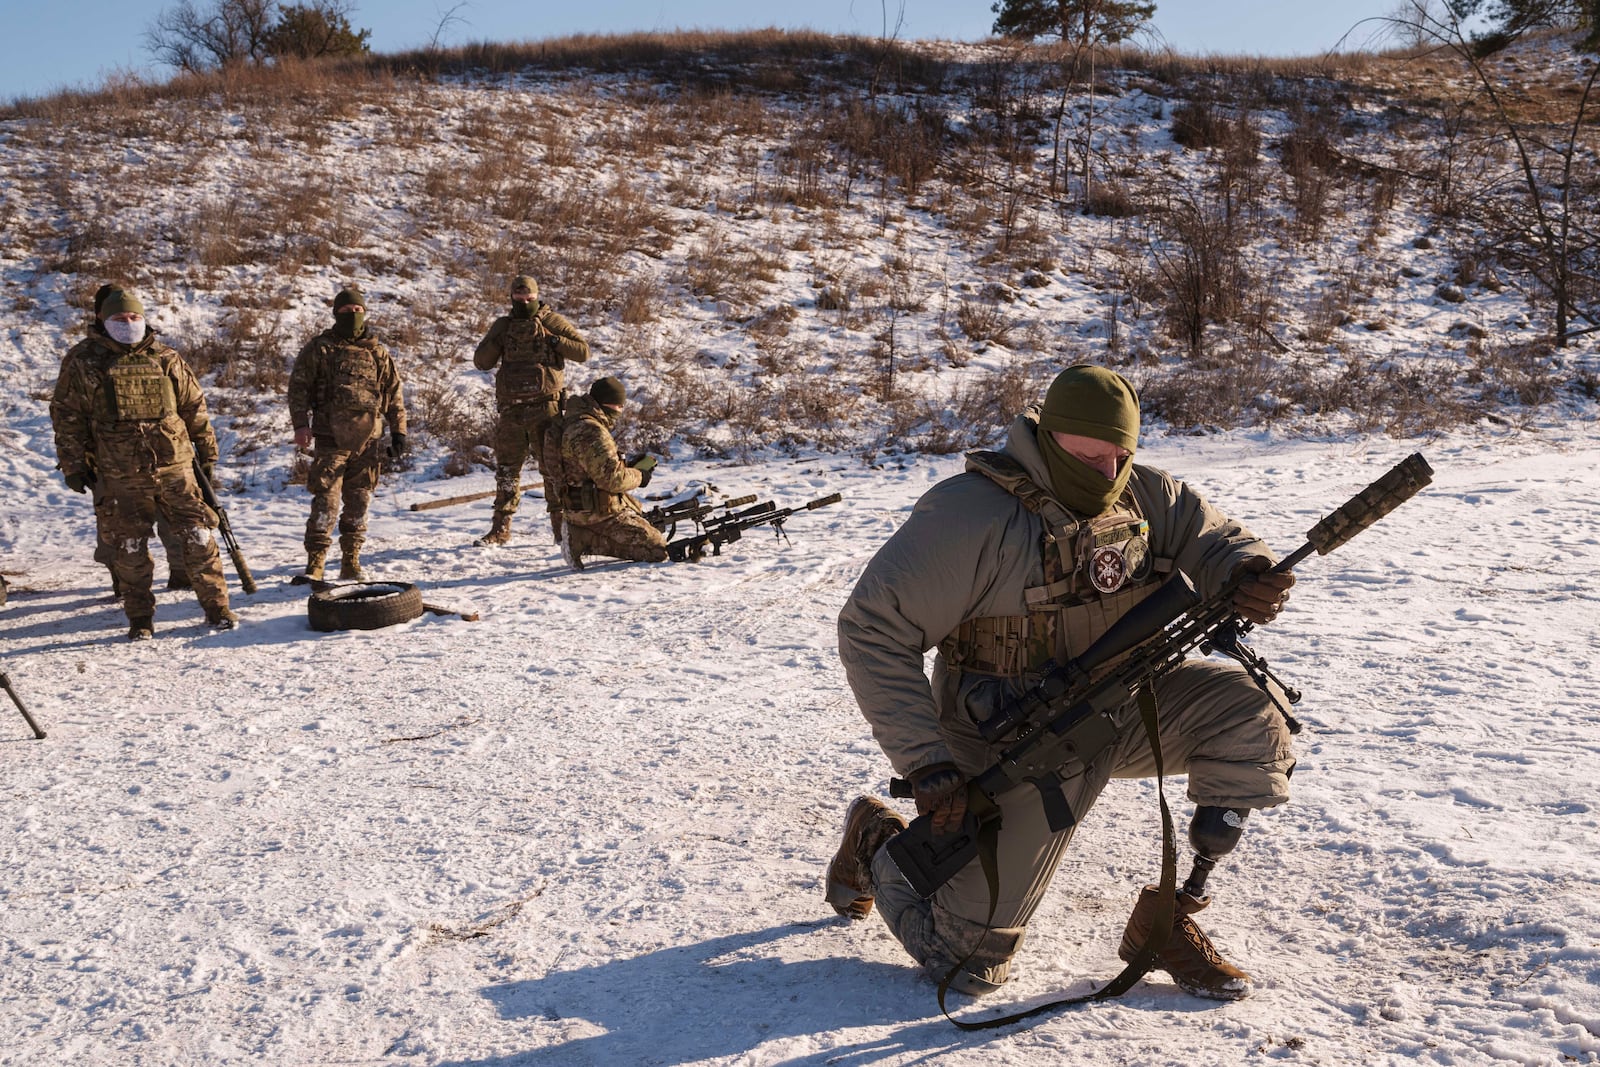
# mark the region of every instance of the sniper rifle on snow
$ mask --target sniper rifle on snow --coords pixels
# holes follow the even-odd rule
[[[1267,682],[1276,682],[1293,705],[1301,695],[1284,684],[1241,639],[1254,625],[1238,615],[1232,603],[1236,589],[1249,575],[1239,575],[1210,598],[1200,598],[1189,578],[1180,571],[1119,620],[1079,656],[1060,666],[1051,666],[1042,679],[977,727],[991,745],[1013,738],[998,760],[968,783],[968,809],[962,826],[954,834],[934,835],[929,815],[920,815],[886,844],[892,860],[919,895],[926,899],[979,854],[980,833],[999,830],[998,798],[1022,782],[1038,789],[1052,833],[1064,830],[1077,821],[1061,789],[1066,778],[1080,771],[1119,736],[1118,713],[1147,686],[1182,663],[1189,650],[1220,653],[1238,661],[1256,683],[1278,703]],[[1314,552],[1326,556],[1428,485],[1434,473],[1420,452],[1407,458],[1310,529],[1306,543],[1271,569],[1286,572]],[[891,795],[910,796],[908,784],[896,779]],[[1124,654],[1127,658],[1096,678],[1097,671]],[[1292,732],[1300,727],[1279,703]]]
[[[815,510],[841,501],[841,494],[835,493],[797,507],[777,508],[774,502],[769,501],[738,512],[703,520],[704,529],[701,533],[669,542],[667,546],[670,559],[680,562],[698,560],[704,557],[709,546],[712,555],[719,555],[722,545],[740,540],[744,530],[764,525],[772,525],[776,535],[788,539],[783,527],[789,517],[800,512]]]
[[[669,505],[657,506],[643,512],[642,517],[658,530],[668,534],[681,522],[692,522],[698,525],[717,511],[732,509],[755,503],[758,498],[752,494],[727,501],[720,504],[705,504],[697,497]]]
[[[257,590],[257,585],[232,530],[226,511],[222,506],[200,463],[197,458],[193,464],[194,475],[204,501],[218,516],[218,530],[239,578],[241,587],[246,594],[254,594]]]

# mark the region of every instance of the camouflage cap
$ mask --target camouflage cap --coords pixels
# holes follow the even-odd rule
[[[591,397],[595,402],[609,406],[620,406],[626,401],[626,392],[623,383],[616,377],[608,376],[599,379],[592,383],[589,392]]]
[[[352,283],[343,287],[333,298],[332,305],[334,309],[347,305],[366,306],[366,299],[364,293],[358,284]]]
[[[1061,371],[1048,389],[1039,420],[1040,429],[1080,435],[1108,442],[1133,452],[1136,447],[1140,426],[1140,412],[1137,392],[1129,381],[1110,369],[1080,363]]]
[[[539,288],[537,281],[530,275],[519,275],[512,280],[511,289],[513,294],[520,289],[527,289],[533,298],[538,298]]]
[[[97,315],[103,320],[119,314],[129,313],[144,316],[145,308],[139,298],[130,290],[113,287],[103,297],[97,300]]]

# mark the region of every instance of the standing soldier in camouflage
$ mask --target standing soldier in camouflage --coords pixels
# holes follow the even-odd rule
[[[184,561],[184,550],[164,512],[158,509],[155,526],[156,532],[165,552],[168,571],[167,590],[192,589]],[[113,566],[116,553],[115,545],[104,536],[103,532],[98,532],[93,560],[107,568],[111,576],[113,595],[121,598],[121,585]],[[102,318],[102,306],[107,296],[122,287],[106,283],[98,289],[94,298],[94,320],[89,327],[88,336],[103,338],[107,337]],[[97,517],[101,509],[102,485],[97,480],[90,486]],[[98,468],[91,453],[86,458],[90,472]]]
[[[202,500],[192,466],[197,459],[209,478],[219,453],[200,386],[188,365],[147,326],[141,301],[129,290],[113,289],[100,300],[99,316],[104,328],[75,345],[64,358],[51,406],[59,466],[68,487],[78,493],[95,487],[97,520],[101,539],[115,548],[111,568],[121,590],[131,641],[153,637],[154,601],[148,539],[158,515],[165,514],[182,546],[185,568],[211,626],[232,629],[238,618],[230,609],[216,542],[210,532],[218,520]]]
[[[495,436],[496,488],[492,529],[474,543],[481,546],[506,544],[510,538],[511,518],[518,508],[521,492],[521,470],[530,457],[539,462],[546,429],[559,417],[563,382],[563,367],[567,361],[582,362],[589,358],[589,347],[569,321],[538,299],[538,285],[534,278],[523,274],[512,281],[511,314],[497,318],[475,350],[474,363],[482,371],[498,369],[496,376],[497,427]],[[562,516],[552,496],[546,471],[546,501],[556,542],[560,543]]]
[[[646,520],[629,490],[647,486],[657,461],[648,454],[628,465],[621,460],[610,432],[626,398],[623,383],[611,376],[594,381],[587,396],[571,401],[566,415],[546,434],[544,467],[547,497],[553,485],[560,486],[557,503],[565,513],[559,541],[566,562],[581,571],[585,554],[612,556],[636,561],[661,562],[668,558],[666,543],[661,533]]]
[[[407,418],[402,396],[402,382],[389,351],[366,326],[366,297],[357,285],[342,288],[333,299],[334,326],[316,335],[300,351],[291,370],[288,400],[296,447],[314,451],[306,485],[313,498],[304,540],[308,559],[305,575],[322,580],[333,526],[337,517],[341,551],[340,579],[362,579],[359,553],[365,539],[369,501],[378,483],[381,460],[379,442],[385,421],[390,433],[389,456],[396,459],[407,452]]]

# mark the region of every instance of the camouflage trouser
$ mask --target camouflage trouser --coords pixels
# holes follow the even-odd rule
[[[495,514],[509,516],[518,510],[521,494],[521,471],[531,458],[537,467],[541,460],[545,431],[558,414],[557,401],[518,404],[500,411],[495,432],[496,480]],[[551,493],[546,491],[547,509],[554,513],[555,509],[550,502]]]
[[[1000,893],[990,917],[991,900],[985,875],[976,859],[927,900],[919,899],[881,848],[872,865],[879,911],[908,952],[938,980],[971,951],[977,950],[952,986],[977,995],[1003,983],[1026,928],[1070,842],[1073,830],[1051,833],[1038,790],[1024,783],[999,797],[1003,820],[996,851]],[[1268,698],[1236,664],[1191,660],[1157,682],[1159,735],[1166,774],[1188,774],[1188,796],[1195,804],[1257,809],[1284,803],[1293,760],[1287,724]],[[1141,778],[1155,775],[1154,757],[1136,707],[1129,708],[1121,735],[1088,769],[1063,783],[1067,802],[1078,821],[1084,819],[1110,778]],[[971,737],[950,736],[951,716],[942,720],[958,764],[969,774],[983,770],[986,750],[973,729]]]
[[[314,439],[314,450],[306,484],[313,498],[304,538],[304,546],[308,552],[326,552],[332,544],[331,532],[337,515],[341,551],[346,554],[358,551],[364,543],[370,498],[378,483],[381,458],[379,448],[380,438],[373,438],[357,451],[339,449],[331,436],[318,435]]]
[[[567,522],[566,536],[575,554],[602,555],[637,561],[660,562],[668,558],[666,542],[661,533],[635,510],[629,509],[611,516],[593,525],[581,525]]]
[[[158,508],[155,523],[155,530],[165,552],[169,578],[182,579],[187,577],[183,545],[164,512]],[[115,545],[101,534],[98,537],[93,557],[95,562],[110,568],[116,556]],[[103,491],[97,481],[93,489],[93,498],[97,514]]]
[[[216,541],[210,532],[217,524],[216,514],[204,503],[189,465],[167,467],[150,475],[103,480],[96,511],[100,540],[113,547],[112,569],[122,587],[124,611],[130,620],[154,615],[154,602],[152,587],[153,563],[148,551],[148,540],[158,516],[164,514],[172,525],[174,537],[181,547],[182,559],[200,604],[209,612],[229,604]]]

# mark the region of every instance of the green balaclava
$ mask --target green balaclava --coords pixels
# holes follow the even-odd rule
[[[1140,424],[1138,395],[1131,383],[1111,370],[1090,365],[1074,365],[1061,372],[1050,385],[1041,411],[1037,439],[1049,469],[1053,491],[1061,502],[1078,514],[1090,517],[1106,512],[1122,494],[1132,473],[1131,459],[1121,464],[1116,479],[1110,479],[1061,448],[1052,435],[1053,430],[1093,438],[1135,452]]]
[[[511,305],[513,317],[521,319],[529,318],[538,305],[538,296],[539,290],[537,281],[530,275],[520,275],[513,279],[511,287],[513,294],[519,289],[527,289],[530,293],[528,300],[518,300],[513,297]]]
[[[358,305],[365,309],[366,299],[359,286],[352,284],[341,289],[333,299],[332,306],[336,309],[334,313],[336,332],[348,339],[358,338],[365,329],[365,311],[355,312],[338,312],[338,308],[348,305]]]

